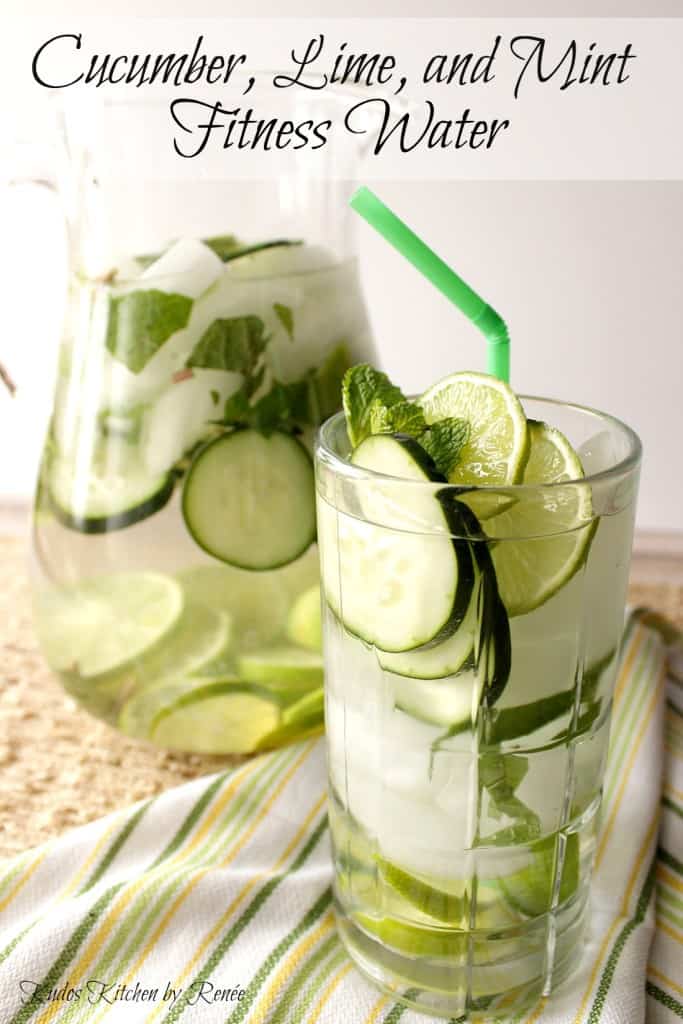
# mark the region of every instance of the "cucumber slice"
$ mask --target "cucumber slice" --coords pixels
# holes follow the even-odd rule
[[[484,698],[489,708],[497,701],[503,692],[510,676],[512,661],[512,645],[508,615],[500,595],[497,577],[488,541],[474,540],[471,545],[473,558],[480,575],[481,584],[479,588],[477,616],[478,628],[475,632],[474,659],[478,675],[482,676],[484,684]],[[469,507],[454,499],[447,489],[442,493],[441,500],[449,509],[455,507],[458,521],[465,535],[476,537],[481,536],[481,527],[476,517]]]
[[[159,711],[151,724],[150,739],[159,746],[202,754],[245,753],[253,751],[268,734],[274,731],[280,721],[280,708],[265,691],[260,694],[254,687],[244,687],[231,681],[217,681],[197,688],[179,697],[175,703]]]
[[[314,651],[321,651],[322,645],[321,600],[319,583],[317,583],[299,595],[291,609],[287,624],[287,636],[296,644]]]
[[[299,692],[322,686],[323,678],[323,666],[321,654],[294,647],[282,646],[244,654],[238,660],[238,673],[245,680],[266,685],[275,681],[286,689]]]
[[[241,247],[238,257],[230,259],[225,267],[226,275],[235,280],[276,279],[281,280],[290,276],[316,272],[335,266],[332,254],[325,248],[302,243],[297,240],[280,239],[272,243],[259,243],[253,246]]]
[[[300,240],[281,239],[241,246],[233,236],[220,236],[216,238],[205,239],[205,244],[211,248],[221,259],[225,263],[271,249],[303,244]]]
[[[472,594],[465,617],[452,635],[442,643],[399,653],[386,652],[375,647],[375,652],[379,663],[386,671],[418,680],[443,679],[458,672],[472,655],[475,643],[475,634],[478,628],[478,581],[473,586]],[[476,576],[480,577],[478,570]]]
[[[367,488],[362,498],[364,520],[337,513],[321,499],[319,503],[319,519],[323,542],[323,582],[327,601],[349,631],[386,652],[407,651],[429,643],[440,643],[455,631],[468,607],[473,585],[473,565],[467,542],[450,538],[451,529],[439,499],[427,489],[406,487],[402,502],[394,502],[378,488]],[[425,482],[442,480],[428,454],[411,438],[401,435],[377,435],[366,438],[351,457],[354,465],[404,480]],[[410,532],[418,522],[422,532]]]
[[[482,678],[474,673],[466,673],[460,677],[435,681],[410,679],[397,675],[393,681],[394,702],[396,707],[420,721],[444,727],[460,725],[465,728],[473,721],[480,698],[483,682]]]
[[[511,637],[508,617],[505,606],[501,600],[495,574],[488,549],[480,542],[479,560],[481,569],[485,564],[489,567],[487,571],[483,571],[482,604],[480,615],[480,632],[481,648],[477,651],[475,643],[475,660],[478,667],[478,673],[483,675],[485,686],[485,701],[490,708],[501,696],[510,677],[512,657]]]
[[[269,570],[288,564],[300,556],[315,539],[314,477],[310,457],[300,442],[291,436],[277,432],[267,437],[255,430],[248,429],[234,431],[210,443],[200,451],[193,461],[184,483],[182,508],[186,525],[195,542],[211,555],[233,566],[253,570]]]
[[[120,442],[107,441],[105,448],[106,457],[83,466],[56,453],[51,456],[48,473],[50,502],[56,518],[67,528],[83,533],[100,534],[126,528],[160,511],[172,497],[175,481],[173,474],[150,474],[128,456],[123,459],[118,458]]]

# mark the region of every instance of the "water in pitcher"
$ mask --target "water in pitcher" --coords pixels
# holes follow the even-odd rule
[[[346,203],[363,143],[351,138],[325,148],[315,168],[290,148],[272,155],[260,176],[239,177],[240,166],[221,151],[193,161],[160,159],[158,134],[169,114],[166,101],[93,99],[65,107],[60,123],[62,161],[56,184],[65,201],[71,277],[53,412],[36,493],[33,548],[36,625],[46,658],[69,692],[90,711],[137,738],[165,747],[217,754],[265,749],[322,727],[322,664],[312,451],[315,429],[340,406],[341,379],[348,365],[373,354]],[[341,95],[302,97],[284,93],[276,98],[283,116],[304,115],[310,102],[322,116],[344,100]],[[133,162],[115,144],[123,125],[135,145]],[[253,95],[272,100],[272,89],[258,79]]]

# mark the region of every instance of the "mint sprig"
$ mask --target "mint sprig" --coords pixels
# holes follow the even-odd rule
[[[372,433],[372,419],[376,422],[381,408],[387,410],[398,403],[407,401],[399,388],[391,382],[386,374],[366,364],[358,364],[347,371],[343,379],[342,390],[343,408],[346,416],[347,430],[352,447],[356,447]]]
[[[469,438],[469,424],[463,419],[449,418],[427,426],[422,408],[416,403],[409,401],[397,386],[392,383],[386,374],[366,364],[360,364],[349,369],[345,374],[342,387],[343,403],[350,443],[354,449],[371,434],[400,433],[414,437],[431,457],[440,473],[447,478],[459,459],[461,451]]]
[[[402,433],[419,439],[426,429],[426,423],[421,408],[415,404],[406,400],[402,400],[388,407],[384,405],[380,399],[376,399],[370,404],[368,417],[370,434],[391,433]]]
[[[252,315],[238,317],[216,319],[205,331],[186,362],[188,368],[216,369],[241,373],[245,376],[251,395],[256,389],[254,378],[259,373],[259,364],[269,339],[265,332],[265,325],[259,317]]]
[[[419,437],[420,444],[431,456],[440,472],[447,478],[459,461],[461,451],[469,439],[470,433],[469,423],[465,420],[458,418],[447,418],[429,425]]]
[[[487,811],[488,816],[495,819],[507,818],[513,820],[511,824],[486,837],[486,843],[490,845],[508,845],[516,841],[532,841],[541,835],[541,824],[538,815],[516,795],[516,791],[528,771],[528,758],[522,755],[487,752],[479,757],[479,781],[482,788],[487,791],[489,799]]]
[[[333,396],[338,396],[343,375],[348,366],[348,353],[343,343],[333,349],[320,366],[308,370],[300,378],[286,383],[273,378],[265,392],[261,394],[266,378],[266,363],[264,354],[270,340],[262,320],[256,315],[215,320],[205,331],[186,362],[188,368],[217,369],[238,372],[245,377],[241,387],[226,400],[222,418],[213,421],[215,425],[227,428],[253,428],[267,435],[275,431],[300,434],[305,427],[315,425],[334,411],[336,403],[330,407]]]
[[[307,377],[287,384],[274,379],[269,390],[255,401],[251,399],[248,381],[226,401],[221,425],[228,427],[247,427],[257,430],[267,436],[276,431],[291,433],[300,433],[302,428],[313,423],[309,393],[309,381]]]
[[[168,293],[155,289],[131,291],[120,295],[110,297],[109,314],[105,344],[112,356],[125,365],[133,373],[140,373],[158,350],[174,333],[187,325],[194,300],[177,293]]]

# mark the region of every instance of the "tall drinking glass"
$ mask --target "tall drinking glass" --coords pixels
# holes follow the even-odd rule
[[[382,475],[351,465],[343,416],[336,415],[321,428],[316,455],[319,544],[322,562],[330,818],[334,857],[336,910],[340,935],[355,961],[379,986],[426,1012],[474,1019],[495,1017],[502,998],[507,1015],[547,993],[575,966],[586,918],[626,594],[641,449],[637,436],[619,420],[579,406],[531,398],[522,400],[528,417],[549,422],[565,433],[582,460],[586,479],[546,485],[467,489]],[[414,588],[413,609],[428,603],[454,550],[462,572],[467,564],[473,590],[455,631],[444,643],[392,654],[361,641],[345,624],[363,591],[362,559],[344,557],[355,544],[373,552],[372,578],[377,581],[377,559],[386,571],[376,592],[375,616],[385,616]],[[458,505],[465,528],[458,537],[434,513],[435,506]]]

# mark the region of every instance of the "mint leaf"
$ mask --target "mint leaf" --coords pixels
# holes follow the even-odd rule
[[[371,416],[378,417],[378,404],[387,408],[406,400],[400,389],[391,383],[387,375],[366,364],[359,364],[352,367],[345,373],[342,386],[342,397],[349,440],[354,449],[371,433]]]
[[[267,344],[268,338],[264,333],[264,323],[258,316],[247,316],[215,320],[205,331],[185,364],[187,367],[217,369],[242,373],[249,379],[256,371],[257,363]]]
[[[414,403],[404,400],[388,407],[382,403],[381,399],[375,399],[371,404],[369,411],[370,434],[391,433],[401,433],[419,439],[427,427],[422,409]]]
[[[500,754],[496,752],[488,752],[480,756],[479,763],[479,775],[482,785],[492,794],[512,794],[527,775],[529,767],[527,757],[516,754]]]
[[[308,369],[300,378],[287,383],[274,379],[269,390],[254,401],[253,397],[263,382],[265,367],[261,364],[257,369],[245,370],[246,379],[240,388],[227,399],[224,408],[223,418],[220,422],[223,426],[246,427],[258,430],[267,435],[276,430],[291,433],[300,433],[304,427],[317,424],[336,409],[342,376],[348,364],[348,355],[345,345],[339,345],[331,352],[320,367]]]
[[[259,431],[267,436],[277,430],[289,433],[300,432],[301,428],[311,422],[310,374],[287,385],[275,379],[269,391],[253,403],[249,397],[253,394],[248,381],[225,402],[223,424],[227,426],[248,427]]]
[[[241,247],[240,243],[234,234],[216,236],[202,240],[205,245],[209,248],[224,262],[236,251]]]
[[[227,426],[247,425],[250,416],[251,408],[249,398],[248,385],[244,384],[227,399],[224,408],[223,421]]]
[[[439,471],[447,478],[458,463],[461,450],[468,441],[470,432],[469,423],[465,420],[457,418],[447,418],[430,425],[419,438],[419,442],[432,458]]]
[[[489,797],[488,816],[495,818],[507,817],[514,820],[514,824],[505,827],[492,835],[486,837],[486,844],[502,845],[515,841],[515,837],[521,841],[530,841],[541,836],[541,824],[538,815],[515,795],[515,791],[528,771],[528,758],[522,755],[504,754],[489,752],[479,756],[479,785],[488,792]]]
[[[291,402],[288,387],[280,382],[274,380],[272,388],[256,402],[251,409],[249,426],[268,436],[276,430],[291,432],[294,426],[291,415]]]
[[[343,378],[351,363],[348,348],[346,342],[341,342],[330,351],[317,369],[311,371],[311,377],[314,404],[312,422],[321,423],[341,408],[341,391]]]
[[[290,341],[293,341],[294,335],[294,316],[291,307],[277,302],[273,304],[273,309],[279,321],[285,330],[288,336]]]
[[[133,291],[110,298],[107,331],[105,344],[112,356],[134,373],[139,373],[169,337],[187,325],[194,300],[177,293],[167,293],[154,289]]]
[[[309,371],[301,378],[286,385],[287,389],[290,418],[295,422],[302,425],[313,425],[319,423],[319,418],[317,410],[317,401],[315,393],[315,371]]]

